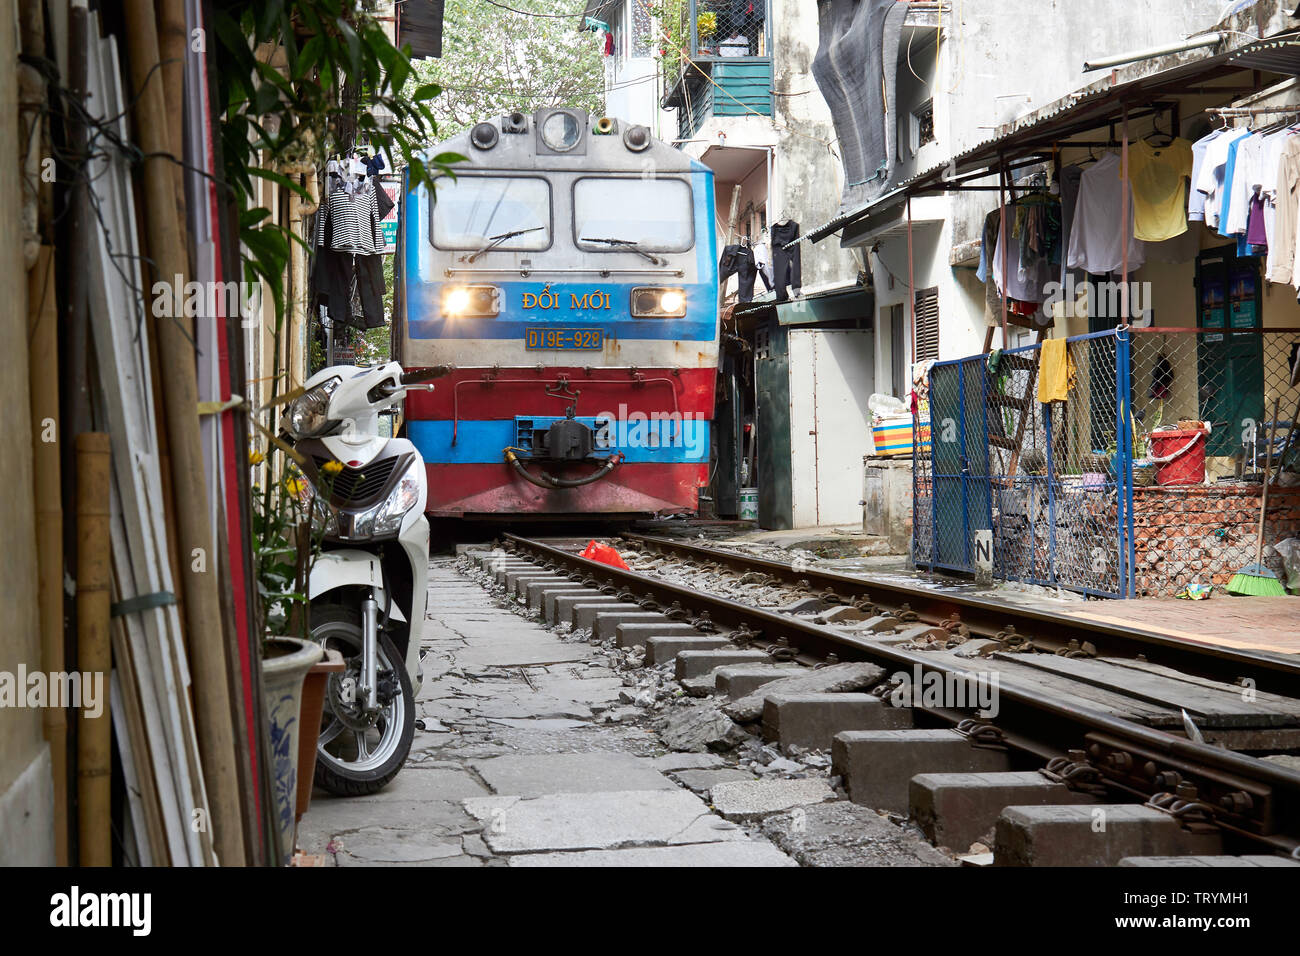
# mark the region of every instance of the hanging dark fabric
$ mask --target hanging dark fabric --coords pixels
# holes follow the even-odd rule
[[[896,73],[900,34],[909,4],[892,0],[827,0],[819,5],[820,44],[812,65],[813,77],[830,109],[843,161],[845,180],[840,213],[860,207],[884,193],[892,177],[895,154]]]
[[[799,234],[799,223],[792,220],[785,220],[771,225],[770,234],[772,251],[773,279],[777,301],[786,301],[789,297],[787,289],[799,290],[802,286],[801,267],[801,247],[798,243],[788,246]]]

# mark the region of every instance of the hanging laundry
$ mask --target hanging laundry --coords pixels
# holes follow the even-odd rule
[[[724,283],[734,274],[738,279],[737,302],[751,302],[753,298],[753,289],[758,271],[753,252],[749,247],[741,244],[730,244],[725,246],[719,262],[719,282]]]
[[[1264,135],[1252,134],[1239,141],[1233,171],[1226,230],[1229,235],[1243,235],[1247,232],[1251,203],[1260,190],[1260,170],[1263,152],[1266,144]]]
[[[1125,231],[1128,239],[1128,267],[1131,272],[1145,262],[1145,244],[1133,235],[1134,206],[1131,186],[1122,180],[1120,174],[1121,161],[1119,156],[1109,152],[1082,174],[1069,241],[1067,260],[1068,267],[1096,274],[1119,272],[1123,267],[1123,247],[1119,237],[1124,188],[1130,192],[1128,227]]]
[[[1206,194],[1200,191],[1197,186],[1205,158],[1208,145],[1227,131],[1223,129],[1217,129],[1192,144],[1193,163],[1190,178],[1191,186],[1188,197],[1188,213],[1187,218],[1192,221],[1204,221]]]
[[[1219,191],[1221,198],[1217,229],[1218,235],[1228,238],[1244,234],[1246,211],[1240,197],[1233,197],[1238,181],[1237,170],[1238,160],[1243,147],[1253,138],[1248,131],[1244,136],[1237,137],[1229,144],[1223,170],[1223,181]],[[1234,222],[1234,218],[1240,218],[1240,230]]]
[[[345,189],[336,189],[322,202],[317,214],[316,246],[326,245],[332,250],[369,255],[382,252],[385,246],[380,225],[379,202],[376,192],[381,190],[377,180],[367,180],[351,194]]]
[[[991,272],[997,291],[1012,300],[1038,304],[1047,298],[1046,285],[1055,278],[1055,270],[1048,255],[1037,254],[1026,250],[1032,238],[1028,235],[1016,236],[1014,226],[1017,208],[1007,207],[1007,229],[999,228],[993,259],[987,271]],[[1046,248],[1046,239],[1039,239],[1040,247]],[[1027,227],[1029,218],[1021,224]],[[1038,216],[1036,212],[1030,218]]]
[[[1073,359],[1069,352],[1067,340],[1063,338],[1044,340],[1040,347],[1040,359],[1038,381],[1038,402],[1043,403],[1068,400],[1070,392],[1075,385],[1076,371]]]
[[[1192,143],[1177,137],[1167,146],[1157,147],[1144,140],[1139,140],[1131,145],[1129,159],[1129,173],[1134,205],[1134,235],[1139,240],[1157,242],[1176,237],[1187,231],[1186,198],[1186,180],[1190,177],[1193,163]]]
[[[1274,230],[1269,242],[1269,265],[1266,277],[1269,281],[1277,283],[1292,283],[1293,277],[1297,227],[1300,223],[1297,206],[1300,201],[1300,136],[1294,136],[1287,139],[1281,150],[1276,175],[1276,212]]]
[[[1071,233],[1083,169],[1078,166],[1066,166],[1061,171],[1059,180],[1061,203],[1061,245],[1063,250],[1067,250]],[[1066,279],[1069,268],[1066,261],[1068,256],[1063,252],[1060,257],[1061,261],[1059,280],[1064,288]]]
[[[777,301],[786,301],[789,296],[786,291],[788,286],[793,295],[798,295],[802,285],[801,270],[801,250],[799,244],[786,249],[786,244],[792,242],[799,234],[799,222],[788,219],[772,224],[769,234],[771,239],[774,277],[773,282],[776,292]]]
[[[770,291],[774,286],[772,267],[771,252],[768,242],[764,239],[754,244],[753,251],[756,265],[766,288]]]
[[[313,282],[318,298],[325,306],[332,321],[364,329],[374,329],[385,325],[383,302],[386,289],[382,255],[360,255],[340,252],[323,247],[317,251],[313,272]],[[361,307],[361,315],[355,315],[352,310],[352,290],[355,285]]]
[[[1245,130],[1226,130],[1207,145],[1204,159],[1196,180],[1192,185],[1204,195],[1204,220],[1209,228],[1215,229],[1219,227],[1225,180],[1225,169],[1231,145],[1249,133]]]
[[[1152,382],[1149,394],[1150,399],[1163,401],[1169,398],[1174,375],[1172,366],[1166,355],[1161,354],[1153,365],[1152,376]]]
[[[1259,163],[1259,194],[1264,203],[1263,212],[1266,246],[1272,240],[1274,233],[1278,184],[1277,177],[1279,162],[1286,143],[1294,134],[1289,128],[1266,136]],[[1265,275],[1269,269],[1266,263]],[[1268,259],[1271,264],[1271,251]]]

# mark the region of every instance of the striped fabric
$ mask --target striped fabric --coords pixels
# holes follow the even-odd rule
[[[317,216],[316,243],[317,248],[328,242],[329,248],[339,252],[369,255],[383,253],[385,246],[381,230],[376,187],[369,179],[352,194],[341,188],[334,189],[321,205]]]
[[[884,419],[873,426],[873,433],[875,452],[876,456],[888,456],[911,455],[913,451],[913,421],[909,418]],[[930,445],[930,423],[924,420],[919,423],[920,436],[922,449],[928,449]]]

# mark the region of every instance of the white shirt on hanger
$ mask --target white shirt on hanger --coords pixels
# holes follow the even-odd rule
[[[1250,133],[1247,129],[1229,130],[1217,137],[1208,145],[1195,187],[1205,195],[1204,218],[1207,225],[1213,229],[1218,229],[1223,198],[1222,189],[1228,152],[1232,143]]]
[[[1067,254],[1067,267],[1095,274],[1106,274],[1122,271],[1124,258],[1119,226],[1123,201],[1123,189],[1129,189],[1127,236],[1128,242],[1128,267],[1130,272],[1139,267],[1146,259],[1145,243],[1134,237],[1134,207],[1130,184],[1120,177],[1121,160],[1117,154],[1108,153],[1082,174],[1071,229]]]

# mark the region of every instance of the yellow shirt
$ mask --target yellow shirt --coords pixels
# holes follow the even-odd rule
[[[1142,139],[1130,144],[1129,173],[1134,203],[1135,237],[1140,240],[1156,242],[1174,238],[1187,230],[1186,201],[1186,181],[1191,175],[1193,158],[1191,142],[1177,137],[1168,146],[1156,147]]]

